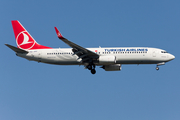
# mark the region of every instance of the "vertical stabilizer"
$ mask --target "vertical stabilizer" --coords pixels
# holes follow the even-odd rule
[[[17,45],[18,48],[30,50],[37,49],[50,49],[52,48],[48,47],[38,44],[34,39],[28,32],[21,24],[19,21],[15,20],[13,20],[12,22],[11,20],[13,28],[16,41]]]

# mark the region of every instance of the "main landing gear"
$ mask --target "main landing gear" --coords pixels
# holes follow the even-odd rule
[[[93,74],[95,74],[96,73],[95,66],[93,63],[92,65],[90,64],[87,66],[85,67],[87,68],[92,71],[90,72]]]
[[[95,68],[94,70],[93,68],[91,71],[92,74],[95,74],[96,72]]]

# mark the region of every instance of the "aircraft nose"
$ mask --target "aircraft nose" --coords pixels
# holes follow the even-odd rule
[[[175,59],[175,56],[171,54],[169,56],[170,61],[171,60]]]

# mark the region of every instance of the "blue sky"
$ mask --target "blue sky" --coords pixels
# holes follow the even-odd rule
[[[0,73],[0,119],[3,120],[60,120],[121,120],[119,119],[128,120],[180,120],[180,78],[179,69],[180,65],[179,61],[180,27],[180,1],[176,0],[127,0],[93,0],[89,1],[79,0],[74,1],[70,0],[63,1],[59,0],[32,0],[28,1],[20,0],[0,0],[0,13],[1,17],[0,22],[0,48],[1,52]],[[144,46],[149,47],[154,47],[164,49],[177,57],[172,61],[161,67],[159,71],[155,70],[156,65],[122,65],[122,71],[114,72],[107,72],[100,68],[97,68],[97,74],[93,75],[82,66],[61,66],[51,65],[29,61],[16,56],[15,53],[4,45],[6,43],[16,46],[15,38],[10,20],[19,20],[36,40],[39,43],[43,45],[56,48],[60,47],[64,48],[68,46],[57,38],[54,28],[55,25],[66,38],[84,47],[122,47],[131,46],[140,47]]]

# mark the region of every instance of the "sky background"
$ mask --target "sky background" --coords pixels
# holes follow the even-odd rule
[[[180,120],[180,74],[179,70],[180,66],[179,50],[180,46],[180,0],[93,0],[89,1],[81,0],[0,0],[0,47],[1,53],[0,66],[0,120]],[[97,66],[97,73],[93,76],[89,70],[84,69],[84,66],[62,66],[39,63],[27,60],[16,56],[14,52],[3,44],[7,43],[16,46],[15,38],[10,20],[19,20],[22,24],[38,42],[43,45],[55,48],[64,48],[69,47],[57,38],[54,28],[56,26],[66,38],[84,47],[154,47],[163,49],[176,56],[176,58],[165,65],[161,66],[159,71],[155,70],[156,65],[122,65],[122,71],[111,72],[107,72]]]

